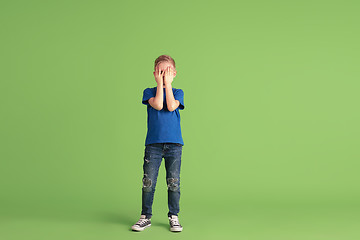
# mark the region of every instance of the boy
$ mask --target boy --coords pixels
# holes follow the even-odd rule
[[[140,219],[132,226],[132,230],[137,231],[141,231],[151,226],[152,206],[158,172],[162,159],[165,158],[166,178],[168,186],[168,207],[169,209],[168,216],[170,227],[170,231],[179,232],[183,229],[178,219],[180,192],[180,171],[183,142],[181,131],[179,110],[184,108],[184,94],[182,90],[173,88],[171,84],[177,72],[175,68],[175,61],[169,55],[161,55],[155,60],[154,73],[155,79],[157,83],[157,87],[151,88],[146,88],[143,93],[142,103],[147,105],[147,125],[148,129],[145,144],[143,170],[144,174],[142,179],[143,183],[142,192],[142,210]]]

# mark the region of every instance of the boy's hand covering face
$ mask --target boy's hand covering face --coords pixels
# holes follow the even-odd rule
[[[155,74],[155,79],[157,83],[162,85],[163,83],[163,77],[164,73],[165,72],[161,71],[160,70],[157,66]]]
[[[173,68],[169,66],[168,69],[167,67],[164,73],[164,83],[165,85],[170,84],[172,83],[174,76],[174,72]]]
[[[158,85],[160,85],[164,86],[167,84],[171,84],[173,80],[174,76],[176,73],[176,72],[172,66],[168,66],[166,69],[162,69],[157,66],[154,73],[155,77],[155,79]]]

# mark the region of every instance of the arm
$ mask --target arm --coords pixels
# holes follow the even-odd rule
[[[156,95],[155,97],[151,97],[148,101],[151,106],[155,109],[160,111],[163,107],[163,87],[158,85],[161,85],[159,84],[158,83]]]
[[[180,103],[178,100],[175,100],[172,89],[172,85],[171,84],[173,80],[174,75],[174,71],[172,67],[169,66],[165,71],[164,82],[165,86],[166,98],[166,102],[168,110],[171,112],[177,109]]]

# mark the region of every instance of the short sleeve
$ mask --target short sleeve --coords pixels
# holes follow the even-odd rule
[[[179,107],[177,107],[181,110],[184,109],[185,105],[184,107],[184,93],[182,89],[177,89],[175,92],[174,97],[176,101],[177,99],[180,103]]]
[[[143,94],[142,103],[146,105],[149,105],[148,101],[151,97],[155,97],[153,91],[152,92],[150,88],[146,88],[143,92]]]

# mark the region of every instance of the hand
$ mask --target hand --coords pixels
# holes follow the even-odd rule
[[[157,66],[155,73],[154,71],[154,73],[155,79],[157,83],[158,86],[162,86],[163,84],[163,82],[164,72],[161,72]]]
[[[166,85],[170,84],[170,86],[172,82],[174,77],[174,71],[172,67],[171,69],[170,65],[168,68],[166,68],[164,76],[164,84]]]

